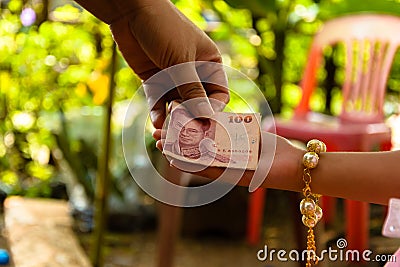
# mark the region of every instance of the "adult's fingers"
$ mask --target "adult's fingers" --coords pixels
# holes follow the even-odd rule
[[[150,111],[150,117],[153,124],[155,128],[161,129],[165,120],[166,116],[166,105],[168,101],[175,99],[180,98],[179,94],[174,90],[175,84],[171,79],[169,75],[165,71],[161,71],[156,74],[152,76],[143,83],[144,90]]]
[[[182,104],[191,112],[194,117],[204,117],[208,118],[212,116],[215,111],[222,111],[229,100],[229,91],[225,74],[219,64],[211,62],[207,62],[201,63],[202,67],[198,69],[195,68],[195,61],[174,66],[158,73],[150,78],[143,84],[149,107],[151,111],[150,114],[153,125],[157,128],[161,128],[164,122],[166,115],[165,105],[169,101],[179,99]],[[198,70],[201,77],[202,83],[197,73]],[[211,65],[205,68],[204,65]]]
[[[148,90],[149,88],[145,89],[145,90],[147,97],[148,105],[150,108],[150,118],[153,125],[156,129],[159,129],[164,128],[164,123],[168,113],[169,113],[169,110],[167,110],[167,104],[171,101],[178,99],[180,99],[180,97],[177,91],[175,90],[171,90],[165,93],[161,98],[157,99],[156,94],[152,95]]]
[[[175,83],[180,96],[182,100],[182,102],[191,113],[195,117],[204,117],[208,118],[212,116],[214,112],[208,99],[205,91],[196,70],[196,62],[187,62],[185,63],[179,64],[172,67],[167,70],[171,78]]]
[[[230,98],[228,84],[228,80],[225,72],[224,67],[221,63],[215,62],[199,62],[196,69],[205,89],[206,93],[210,100],[211,105],[214,111],[218,112],[223,110],[225,106],[229,101]]]
[[[156,141],[156,148],[160,150],[161,151],[163,151],[163,143],[165,139],[165,134],[164,134],[162,129],[155,129],[152,134],[153,137]]]
[[[163,144],[161,140],[158,140],[156,143],[156,148],[161,151],[163,151]]]
[[[157,140],[160,140],[162,135],[162,130],[160,129],[155,129],[152,134],[153,138]]]
[[[152,106],[150,112],[150,118],[153,125],[156,129],[161,129],[163,126],[164,122],[166,118],[166,102],[162,99],[153,105]]]
[[[152,135],[155,140],[157,140],[156,143],[156,147],[161,151],[163,150],[163,146],[165,141],[166,135],[165,131],[162,129],[156,129],[153,133]]]
[[[215,112],[219,112],[223,110],[228,102],[229,102],[230,97],[229,92],[228,90],[224,91],[220,91],[221,87],[216,85],[210,84],[206,84],[205,87],[207,92],[211,93],[208,95],[210,103],[212,107]]]

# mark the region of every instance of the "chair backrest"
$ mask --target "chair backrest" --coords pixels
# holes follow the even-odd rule
[[[310,50],[309,57],[301,85],[303,90],[303,94],[300,103],[295,112],[296,117],[304,117],[309,110],[309,104],[310,98],[317,84],[316,75],[318,69],[323,55],[323,49],[327,46],[339,43],[343,43],[346,51],[345,76],[342,91],[343,102],[340,117],[343,122],[365,123],[380,122],[384,121],[383,107],[387,81],[393,59],[400,44],[400,17],[381,14],[357,14],[336,18],[326,22],[315,36]]]

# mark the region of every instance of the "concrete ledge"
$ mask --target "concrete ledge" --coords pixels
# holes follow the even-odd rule
[[[18,197],[11,197],[6,199],[4,204],[5,208],[5,225],[6,235],[11,253],[11,259],[16,267],[75,267],[91,267],[90,261],[80,245],[72,229],[72,219],[70,216],[68,202],[60,200],[44,199],[34,199]]]

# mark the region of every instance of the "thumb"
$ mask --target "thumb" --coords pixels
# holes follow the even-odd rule
[[[212,116],[214,112],[196,70],[195,62],[186,62],[172,67],[167,70],[171,78],[177,86],[177,89],[183,101],[182,104],[191,112],[194,117],[204,117],[208,118]]]

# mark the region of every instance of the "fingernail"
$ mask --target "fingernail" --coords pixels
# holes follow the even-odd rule
[[[196,104],[195,109],[192,111],[196,117],[204,117],[209,118],[213,116],[214,112],[209,103],[205,101],[203,101],[201,102]]]

